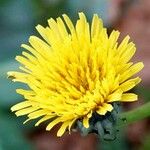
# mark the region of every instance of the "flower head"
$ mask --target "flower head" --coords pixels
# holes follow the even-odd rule
[[[11,110],[15,112],[17,116],[27,115],[28,117],[27,121],[41,117],[36,124],[36,126],[49,119],[49,123],[45,130],[49,130],[57,124],[61,124],[60,128],[57,133],[58,137],[64,133],[66,129],[70,129],[75,122],[80,119],[86,129],[89,127],[89,120],[94,112],[100,115],[104,115],[108,112],[112,112],[113,108],[112,103],[117,101],[124,102],[131,102],[137,100],[137,95],[133,93],[129,93],[127,92],[142,80],[138,77],[131,78],[143,68],[143,63],[140,62],[135,64],[129,62],[136,50],[134,43],[129,41],[129,36],[127,36],[119,45],[117,41],[120,33],[117,31],[113,31],[108,37],[107,29],[103,27],[103,21],[95,14],[90,26],[86,18],[83,13],[79,13],[79,18],[76,23],[75,27],[67,15],[63,15],[63,20],[59,17],[55,20],[51,18],[47,21],[49,26],[45,28],[40,25],[36,27],[43,39],[33,36],[29,37],[29,45],[22,44],[22,46],[27,51],[23,51],[21,56],[17,56],[16,60],[23,64],[20,67],[21,72],[9,72],[8,75],[13,77],[13,81],[21,82],[27,84],[29,88],[27,89],[17,89],[17,93],[23,95],[25,99],[24,101],[12,107]]]

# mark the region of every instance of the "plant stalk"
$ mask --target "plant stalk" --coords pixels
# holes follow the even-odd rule
[[[146,118],[150,116],[150,102],[149,102],[145,104],[144,104],[141,106],[133,110],[126,112],[122,113],[119,115],[119,119],[117,123],[117,128],[119,128],[123,127],[127,125],[135,122]]]

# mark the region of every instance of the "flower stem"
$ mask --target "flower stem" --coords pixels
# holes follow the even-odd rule
[[[131,123],[134,123],[135,122],[143,119],[150,116],[150,102],[147,103],[133,110],[126,112],[122,113],[119,115],[119,119],[117,123],[117,128],[120,128],[127,125]]]

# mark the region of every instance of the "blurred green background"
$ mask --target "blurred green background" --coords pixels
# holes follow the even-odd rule
[[[6,72],[12,70],[17,70],[18,65],[14,59],[16,55],[21,54],[22,49],[19,47],[23,43],[27,43],[30,35],[36,34],[35,26],[38,24],[45,26],[47,25],[47,20],[51,17],[55,18],[59,16],[64,13],[68,14],[75,22],[78,16],[78,12],[83,11],[91,21],[94,12],[95,13],[99,14],[104,21],[105,26],[107,26],[111,32],[112,27],[121,30],[126,33],[124,30],[123,18],[129,15],[127,12],[133,7],[139,2],[124,0],[0,0],[0,88],[0,150],[47,150],[92,150],[96,149],[97,140],[95,136],[91,135],[88,137],[81,137],[77,132],[71,136],[65,135],[65,137],[61,139],[57,139],[55,136],[55,130],[49,133],[45,132],[43,127],[34,128],[33,122],[26,125],[21,125],[25,118],[16,118],[14,114],[10,112],[10,107],[14,104],[20,101],[23,98],[15,92],[16,87],[20,87],[24,85],[14,83],[7,79]],[[135,130],[135,134],[140,131],[139,135],[142,131],[142,139],[140,136],[138,139],[132,140],[128,137],[128,131],[121,133],[120,134],[119,139],[112,143],[104,143],[106,142],[100,144],[100,149],[105,150],[109,150],[113,149],[118,150],[122,149],[123,150],[133,149],[150,150],[150,136],[148,128],[148,124],[149,120],[145,121],[134,126],[130,126]],[[143,100],[140,101],[149,101],[150,97],[149,88],[149,79],[147,74],[143,71],[143,76],[145,84],[139,87],[135,90],[140,96]],[[135,39],[135,43],[137,35],[132,34],[132,30],[134,34],[134,29],[130,30],[130,27],[128,31]],[[143,56],[142,59],[146,61],[147,65],[149,62],[147,57]],[[134,107],[140,104],[133,106],[129,106],[125,108],[127,111],[130,107]],[[131,14],[130,18],[135,18]],[[130,135],[134,138],[134,133]],[[146,51],[145,55],[150,53]],[[143,0],[142,4],[147,1]],[[150,35],[146,35],[149,39]],[[149,18],[150,17],[150,13],[148,13]],[[139,16],[137,13],[135,16]]]

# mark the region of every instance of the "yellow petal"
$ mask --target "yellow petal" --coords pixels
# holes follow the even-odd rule
[[[26,73],[19,72],[11,71],[7,73],[9,78],[12,78],[12,81],[17,82],[15,81],[26,83],[26,79],[27,75]]]
[[[64,39],[69,36],[68,35],[65,25],[64,24],[64,23],[60,17],[57,18],[57,23],[59,31],[63,39]]]
[[[56,120],[55,118],[52,122],[50,122],[46,128],[47,131],[51,130],[55,125],[63,121],[62,120],[59,116]]]
[[[37,30],[44,39],[48,42],[49,42],[48,38],[46,33],[47,33],[45,28],[43,26],[39,25],[37,25],[36,28]]]
[[[43,117],[34,125],[37,126],[43,122],[52,118],[56,116],[54,115],[47,115]]]
[[[136,51],[135,44],[133,44],[132,42],[128,44],[125,51],[124,52],[120,59],[120,63],[126,63],[132,58]]]
[[[72,126],[77,119],[76,117],[75,119],[74,119],[69,123],[69,127],[68,128],[70,134],[70,130]]]
[[[141,62],[137,63],[132,66],[122,74],[120,76],[119,82],[122,83],[123,82],[134,75],[135,74],[139,72],[144,66],[145,65]]]
[[[25,95],[35,95],[34,91],[30,90],[16,89],[16,91],[18,94]],[[36,102],[26,101],[31,104],[35,103]]]
[[[83,125],[85,128],[89,128],[89,119],[86,115],[83,119]]]
[[[120,87],[123,92],[125,92],[131,89],[138,84],[141,80],[138,76],[137,78],[131,79],[121,84]]]
[[[48,57],[51,53],[51,48],[47,43],[43,41],[39,38],[35,36],[30,36],[29,41],[29,42],[34,49],[39,53],[37,54],[41,54],[39,55],[43,57],[41,58],[50,58]],[[41,59],[44,60],[39,62],[41,63],[46,59]],[[38,55],[37,57],[39,57]]]
[[[27,107],[29,108],[25,108],[20,110],[15,113],[17,116],[22,116],[30,113],[37,110],[39,108],[35,107]]]
[[[73,31],[75,31],[74,26],[72,22],[69,17],[65,14],[63,14],[63,17],[68,27],[72,34]]]
[[[125,52],[127,45],[130,39],[131,38],[127,35],[123,40],[119,46],[118,49],[118,53],[119,57]]]
[[[121,32],[117,31],[113,30],[110,35],[109,38],[109,44],[110,48],[113,48],[115,45],[119,37],[120,33]],[[112,53],[112,52],[111,51],[111,53]]]
[[[102,106],[100,106],[98,110],[96,112],[100,115],[105,115],[107,111],[107,109]]]
[[[110,104],[104,103],[103,106],[107,111],[111,112],[113,110],[113,106]]]
[[[108,102],[120,101],[122,96],[122,92],[123,94],[122,90],[118,89],[118,90],[108,96],[107,101]]]
[[[124,93],[126,94],[122,94],[122,98],[121,101],[126,102],[130,102],[135,101],[139,98],[138,97],[136,94],[132,93]]]
[[[97,14],[94,14],[92,22],[91,31],[91,36],[92,38],[97,35],[99,34],[97,33],[101,33],[100,32],[103,27],[103,23],[101,19],[99,18]]]
[[[35,119],[39,117],[43,116],[49,113],[49,111],[47,110],[38,110],[36,111],[31,113],[27,116],[31,119]]]
[[[25,108],[31,106],[31,105],[30,101],[25,101],[21,102],[11,107],[11,111],[17,111],[17,110]]]
[[[33,120],[29,118],[22,123],[25,124],[31,120]]]
[[[32,54],[35,56],[39,55],[38,54],[37,51],[30,46],[26,45],[27,44],[22,44],[21,47],[27,50]]]
[[[63,135],[66,129],[69,125],[71,121],[67,121],[63,123],[57,133],[58,138],[59,137]]]

